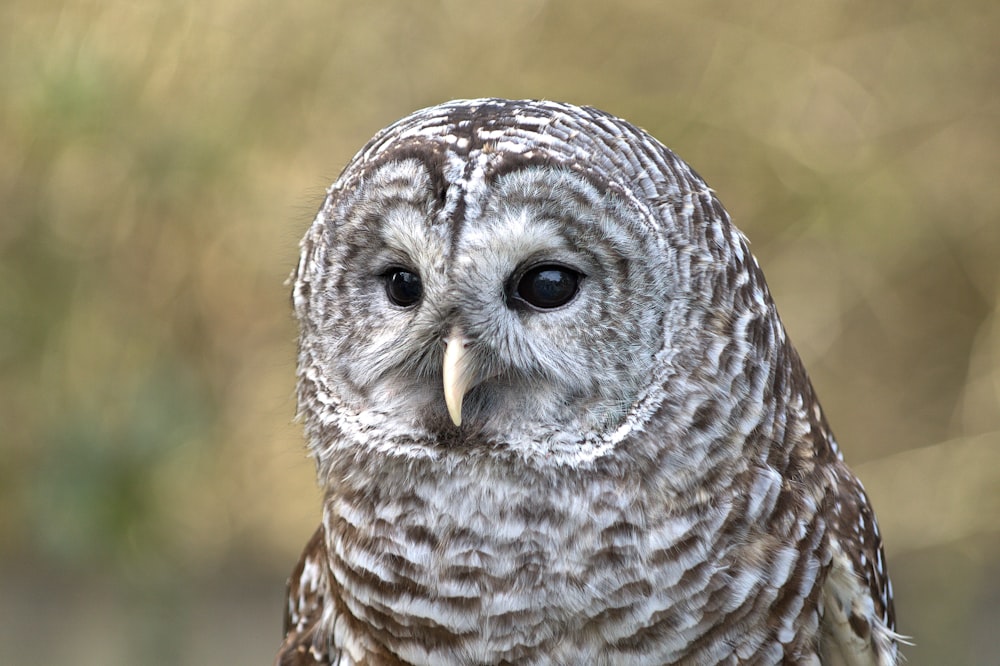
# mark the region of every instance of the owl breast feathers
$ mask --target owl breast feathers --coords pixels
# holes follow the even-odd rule
[[[322,522],[290,579],[285,636],[277,664],[895,664],[898,640],[879,531],[864,489],[846,466],[748,245],[706,183],[672,152],[635,126],[595,109],[551,102],[486,99],[452,102],[416,112],[375,135],[335,181],[303,242],[292,291],[300,329],[297,401],[324,496]]]

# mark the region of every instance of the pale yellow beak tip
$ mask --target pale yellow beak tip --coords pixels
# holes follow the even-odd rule
[[[453,403],[448,403],[448,408],[449,414],[455,426],[457,427],[461,426],[462,421],[461,408],[461,398],[459,398],[457,405]]]

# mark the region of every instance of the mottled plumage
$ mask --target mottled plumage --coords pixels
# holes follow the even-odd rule
[[[335,182],[305,239],[294,279],[293,300],[300,326],[299,407],[324,496],[323,521],[290,579],[286,634],[278,664],[714,664],[755,663],[894,664],[898,656],[891,593],[875,519],[861,484],[846,468],[797,353],[787,339],[757,262],[712,191],[685,163],[646,133],[606,113],[556,102],[489,100],[457,101],[420,111],[377,133]]]

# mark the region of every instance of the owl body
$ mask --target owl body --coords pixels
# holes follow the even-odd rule
[[[787,338],[758,266],[716,197],[688,166],[643,131],[597,110],[550,102],[471,99],[420,111],[375,135],[334,184],[303,243],[292,296],[300,324],[299,407],[324,494],[323,521],[292,576],[281,664],[658,664],[781,663],[894,664],[897,650],[892,605],[877,526],[862,487],[844,464],[800,361]]]

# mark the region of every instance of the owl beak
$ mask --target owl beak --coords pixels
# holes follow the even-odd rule
[[[445,350],[443,368],[443,379],[445,399],[450,417],[456,426],[460,426],[462,421],[462,407],[464,396],[474,383],[474,376],[469,367],[470,359],[467,350],[468,342],[456,329],[449,334]]]

